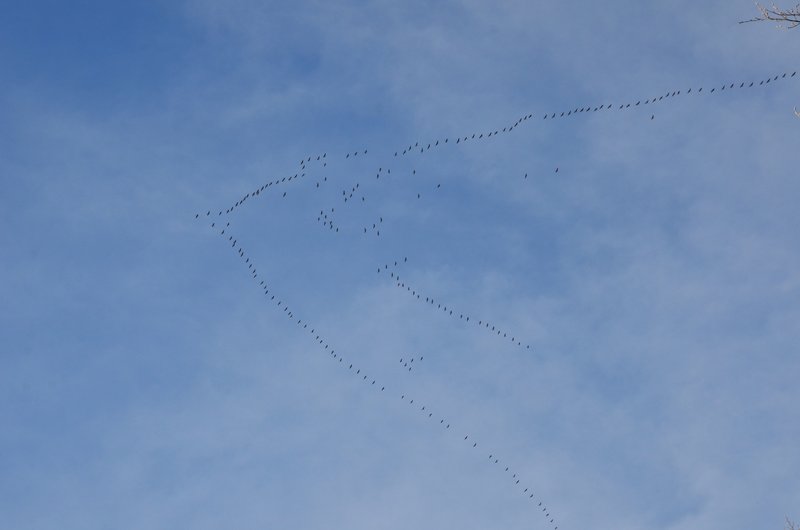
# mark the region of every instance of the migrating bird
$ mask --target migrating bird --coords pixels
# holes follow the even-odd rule
[[[794,113],[799,119],[800,117],[800,111],[797,110],[797,107],[794,107]]]

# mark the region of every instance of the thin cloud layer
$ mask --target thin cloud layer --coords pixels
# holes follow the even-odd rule
[[[11,527],[58,528],[511,528],[779,528],[800,504],[796,386],[798,375],[798,185],[791,155],[797,143],[796,78],[620,111],[580,113],[573,119],[542,120],[545,112],[628,102],[675,90],[760,80],[795,69],[796,35],[759,25],[737,26],[751,4],[581,5],[382,3],[340,6],[311,2],[295,6],[241,0],[221,6],[211,2],[42,12],[20,7],[3,39],[2,142],[13,147],[1,157],[3,233],[0,327],[9,331],[0,365],[0,508]],[[341,354],[387,388],[379,393],[337,361]],[[268,188],[227,210],[263,184],[297,174],[298,178]],[[399,368],[400,357],[425,358],[412,372]],[[293,321],[311,322],[328,350]],[[471,316],[469,323],[437,308],[440,303]],[[502,329],[501,336],[474,325],[473,317]],[[546,504],[546,519],[523,485]],[[47,21],[61,18],[66,26],[49,32]],[[397,282],[413,286],[421,299],[412,298]],[[269,296],[291,307],[292,319]],[[512,344],[508,331],[532,349]]]

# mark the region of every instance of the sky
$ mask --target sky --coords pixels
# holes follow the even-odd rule
[[[797,155],[800,32],[736,22],[756,15],[751,1],[580,2],[376,2],[155,0],[132,3],[33,1],[4,6],[0,23],[0,301],[0,515],[4,527],[24,529],[555,529],[781,529],[786,516],[800,520],[800,252]]]

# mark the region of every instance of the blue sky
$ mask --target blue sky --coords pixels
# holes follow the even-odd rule
[[[0,293],[0,514],[7,528],[238,528],[323,529],[492,528],[737,529],[782,528],[784,516],[800,519],[799,385],[800,249],[796,154],[800,125],[791,108],[800,104],[799,33],[736,21],[754,16],[752,2],[507,2],[275,2],[194,0],[178,2],[30,2],[6,7],[0,21],[0,213],[3,219]],[[268,181],[305,174],[265,190],[228,214],[223,210]],[[542,115],[610,104],[612,108],[544,121]],[[529,114],[514,130],[474,141],[471,136],[511,126]],[[476,325],[486,320],[531,349]],[[679,90],[682,94],[636,108],[635,103]],[[470,323],[437,309],[439,303],[470,317]],[[415,143],[433,149],[393,156]],[[238,247],[258,269],[254,282]],[[422,294],[418,301],[390,275]],[[416,359],[411,373],[398,360]]]

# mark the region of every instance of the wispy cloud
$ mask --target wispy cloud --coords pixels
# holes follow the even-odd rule
[[[645,110],[612,111],[544,122],[543,112],[627,100],[676,89],[761,78],[793,68],[797,36],[760,27],[736,27],[751,4],[680,2],[666,6],[448,3],[268,4],[243,0],[221,6],[200,0],[171,7],[157,26],[164,55],[135,52],[144,25],[119,23],[119,40],[108,41],[93,29],[85,37],[100,47],[107,43],[155,78],[133,90],[128,77],[115,72],[94,96],[50,70],[45,81],[16,66],[6,70],[1,137],[14,147],[0,155],[3,232],[1,328],[10,330],[0,360],[0,506],[11,526],[41,528],[220,528],[552,528],[490,453],[511,468],[545,503],[560,528],[776,528],[800,505],[797,450],[798,301],[797,188],[792,156],[797,137],[796,79],[718,95],[678,98]],[[382,393],[355,379],[259,292],[234,251],[206,225],[225,221],[278,294],[334,348],[387,387]],[[410,258],[396,271],[423,294],[511,331],[533,346],[529,351],[413,299],[375,267],[401,256]],[[528,112],[536,117],[496,137],[394,158],[396,147],[504,127]],[[269,190],[229,215],[196,222],[194,212],[224,207],[272,178],[306,172],[280,192]],[[410,373],[397,369],[397,358],[423,354],[426,362]],[[399,396],[410,396],[453,426],[447,430]],[[339,234],[321,226],[315,217],[333,207]],[[382,235],[363,234],[362,226],[382,216]],[[363,201],[344,202],[341,194],[358,184]],[[64,52],[64,60],[78,66],[93,58]],[[314,152],[328,154],[322,163],[297,164]]]

